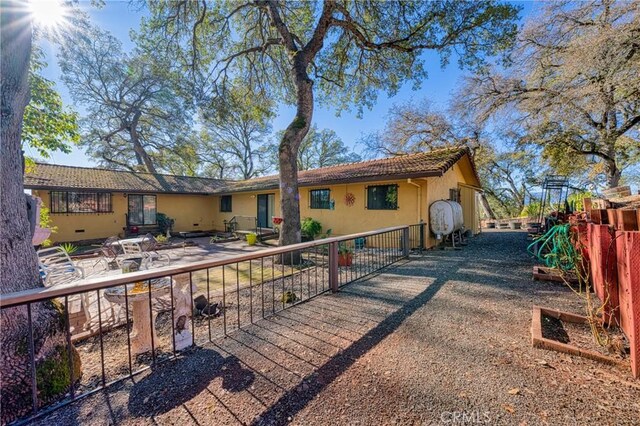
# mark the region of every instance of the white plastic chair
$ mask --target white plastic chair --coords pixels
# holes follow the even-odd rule
[[[44,276],[44,282],[45,286],[57,285],[72,282],[84,278],[85,274],[84,269],[74,264],[66,251],[61,247],[51,247],[53,248],[42,249],[37,251],[38,258],[40,269]]]
[[[61,247],[52,247],[50,248],[38,250],[37,253],[40,270],[44,280],[44,286],[49,287],[71,283],[85,277],[84,269],[74,263],[65,250]],[[89,300],[89,296],[86,292],[79,295],[80,301],[86,318],[85,329],[90,319]],[[68,299],[72,301],[74,297],[79,297],[76,294]]]

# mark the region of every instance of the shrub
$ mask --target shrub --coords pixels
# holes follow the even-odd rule
[[[307,217],[303,220],[301,224],[301,228],[302,234],[313,240],[317,236],[321,233],[322,229],[320,222],[312,218]]]
[[[57,226],[52,226],[52,221],[50,215],[50,210],[42,205],[40,211],[40,220],[39,227],[45,229],[50,229],[52,234],[57,232],[58,228]],[[48,247],[52,245],[52,241],[50,239],[46,239],[41,245],[43,247]]]
[[[171,231],[173,226],[175,222],[175,219],[171,218],[165,214],[163,213],[157,213],[157,223],[160,230],[164,235],[168,232],[166,231]]]

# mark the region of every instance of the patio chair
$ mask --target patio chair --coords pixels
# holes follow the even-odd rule
[[[148,256],[151,262],[162,262],[164,266],[169,265],[171,261],[170,256],[166,253],[158,253],[157,249],[158,247],[158,243],[153,234],[147,233],[144,237],[141,243],[141,248]]]
[[[42,249],[37,252],[40,269],[44,279],[45,286],[64,284],[84,278],[85,274],[84,269],[76,265],[71,259],[66,251],[61,247],[51,247],[53,248]]]
[[[148,268],[155,266],[155,262],[161,262],[165,265],[169,265],[171,258],[166,254],[160,254],[155,251],[157,244],[157,242],[151,234],[147,234],[140,243],[123,240],[119,243],[124,253],[123,259],[141,259],[141,267]]]
[[[116,245],[118,241],[118,236],[113,236],[108,238],[107,238],[99,249],[101,256],[98,260],[93,266],[94,268],[99,263],[103,264],[105,270],[109,270],[110,266],[115,263],[118,267],[121,267],[121,264]]]
[[[50,247],[52,248],[42,249],[37,251],[38,260],[41,274],[43,278],[45,287],[51,287],[71,283],[85,277],[84,269],[74,263],[65,250],[61,247]],[[90,318],[89,301],[89,294],[85,292],[78,295],[74,295],[69,298],[69,302],[72,302],[74,298],[79,297],[81,308],[84,313],[86,320],[83,329],[87,326]]]

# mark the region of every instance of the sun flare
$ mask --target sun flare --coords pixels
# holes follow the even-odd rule
[[[36,24],[44,27],[51,28],[61,25],[65,20],[67,12],[66,8],[62,2],[53,0],[31,0],[30,5],[30,9],[33,19]]]

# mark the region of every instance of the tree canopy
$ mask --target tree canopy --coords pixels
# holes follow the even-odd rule
[[[29,71],[29,82],[31,93],[29,103],[25,109],[22,127],[22,143],[36,150],[41,157],[48,158],[51,152],[58,151],[69,153],[71,149],[71,144],[77,144],[80,140],[78,129],[78,120],[77,113],[64,106],[60,95],[55,89],[55,83],[43,77],[40,73],[46,65],[42,51],[34,47],[31,55]]]
[[[201,111],[204,132],[202,132],[198,149],[201,160],[208,164],[208,173],[213,172],[221,178],[233,178],[248,179],[262,175],[269,170],[270,166],[268,159],[268,143],[270,138],[273,103],[266,99],[258,100],[256,96],[247,96],[247,91],[237,85],[229,89],[224,96],[215,97],[206,104],[201,102]]]
[[[521,144],[542,146],[545,157],[555,165],[568,170],[590,166],[602,173],[610,187],[618,186],[624,169],[640,161],[640,50],[637,43],[640,38],[640,2],[601,0],[592,2],[559,1],[546,3],[542,15],[529,19],[521,34],[511,58],[511,65],[502,72],[493,69],[470,77],[459,96],[481,121],[496,115],[500,121],[507,119],[515,120],[527,130]],[[584,157],[581,161],[575,161],[576,155]]]
[[[87,109],[81,122],[83,137],[82,143],[89,154],[108,167],[151,172],[181,169],[174,164],[190,160],[183,157],[194,151],[187,145],[194,140],[190,136],[190,107],[180,95],[177,84],[164,57],[137,49],[131,54],[124,53],[120,42],[107,32],[87,24],[72,32],[60,49],[60,64],[62,71],[62,78],[74,100]]]
[[[454,51],[462,66],[475,66],[482,62],[483,56],[508,46],[517,29],[515,22],[517,7],[489,1],[463,2],[436,1],[426,2],[333,1],[307,2],[256,1],[209,3],[203,0],[190,2],[150,2],[151,17],[144,24],[143,35],[161,47],[176,52],[173,56],[182,60],[204,91],[214,95],[223,91],[229,82],[239,79],[266,97],[295,105],[296,113],[282,135],[278,150],[279,159],[281,206],[285,220],[280,234],[283,245],[300,241],[300,219],[297,177],[298,150],[310,127],[316,102],[334,105],[338,110],[355,106],[359,111],[372,105],[380,89],[392,95],[407,81],[412,81],[416,87],[427,76],[424,50],[435,50],[440,54],[441,62],[446,64]]]

